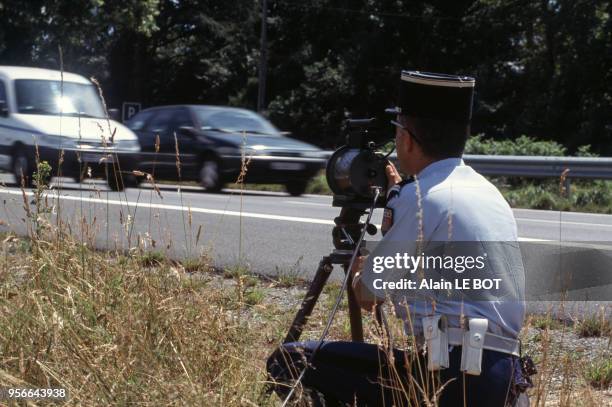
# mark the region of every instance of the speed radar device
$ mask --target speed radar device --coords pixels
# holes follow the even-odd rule
[[[333,206],[366,209],[371,205],[373,198],[378,191],[378,197],[373,206],[378,207],[385,207],[387,180],[385,170],[389,153],[385,154],[380,150],[383,146],[391,141],[394,133],[384,134],[379,128],[375,118],[368,119],[352,119],[346,120],[344,128],[345,138],[345,144],[334,152],[328,161],[326,169],[326,178],[333,195]]]

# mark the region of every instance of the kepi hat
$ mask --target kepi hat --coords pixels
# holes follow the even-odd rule
[[[412,116],[422,118],[454,121],[460,123],[467,123],[471,120],[473,97],[475,82],[473,77],[414,71],[402,71],[401,76],[397,106],[386,110],[387,113]]]

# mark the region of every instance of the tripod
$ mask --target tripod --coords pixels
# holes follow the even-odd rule
[[[334,219],[335,225],[332,232],[334,250],[328,255],[323,257],[320,262],[318,268],[298,311],[283,342],[286,343],[298,341],[323,289],[333,270],[333,265],[341,265],[345,273],[349,273],[346,286],[352,341],[363,342],[363,330],[361,310],[352,287],[353,278],[348,268],[354,251],[359,250],[365,246],[365,241],[362,241],[359,248],[355,247],[365,226],[368,234],[375,235],[377,230],[376,225],[360,223],[360,218],[368,212],[361,206],[343,206],[339,216]],[[382,326],[384,317],[380,306],[375,306],[375,315],[377,322]]]

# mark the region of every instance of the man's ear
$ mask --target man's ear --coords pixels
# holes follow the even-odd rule
[[[397,138],[398,142],[395,147],[399,150],[401,150],[405,154],[410,152],[410,147],[409,143],[411,142],[410,138],[406,132],[402,132],[404,133],[400,135],[398,139]]]
[[[415,152],[416,149],[420,147],[419,146],[415,139],[410,132],[408,135],[406,138],[406,150],[411,153]]]

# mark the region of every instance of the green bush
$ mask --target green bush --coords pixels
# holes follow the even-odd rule
[[[492,182],[499,186],[502,193],[511,206],[515,208],[524,208],[552,210],[577,211],[599,213],[612,213],[612,182],[606,181],[576,181],[571,184],[569,197],[562,192],[558,180],[543,180],[539,182],[531,182],[526,179],[522,180],[523,184],[502,184],[500,179],[492,179]]]
[[[594,212],[612,213],[612,183],[608,181],[572,180],[569,195],[559,186],[562,180],[553,178],[538,179],[522,177],[489,177],[492,182],[498,186],[512,207],[551,210],[564,210]],[[527,136],[523,135],[513,140],[502,140],[486,139],[483,134],[479,134],[469,138],[466,145],[466,154],[496,155],[566,156],[566,147],[554,141],[539,141]],[[596,157],[597,155],[591,152],[591,145],[584,145],[577,148],[576,155],[583,157]]]
[[[485,139],[483,134],[479,134],[473,136],[468,139],[465,150],[465,154],[496,155],[511,155],[534,156],[562,156],[566,155],[566,148],[560,144],[554,141],[539,141],[525,135],[523,135],[513,140],[503,140]],[[583,146],[581,151],[588,153],[590,146]]]
[[[572,201],[573,206],[580,207],[600,206],[606,208],[612,208],[612,183],[608,181],[598,181],[589,181],[578,183],[576,183],[576,189],[572,191]]]

